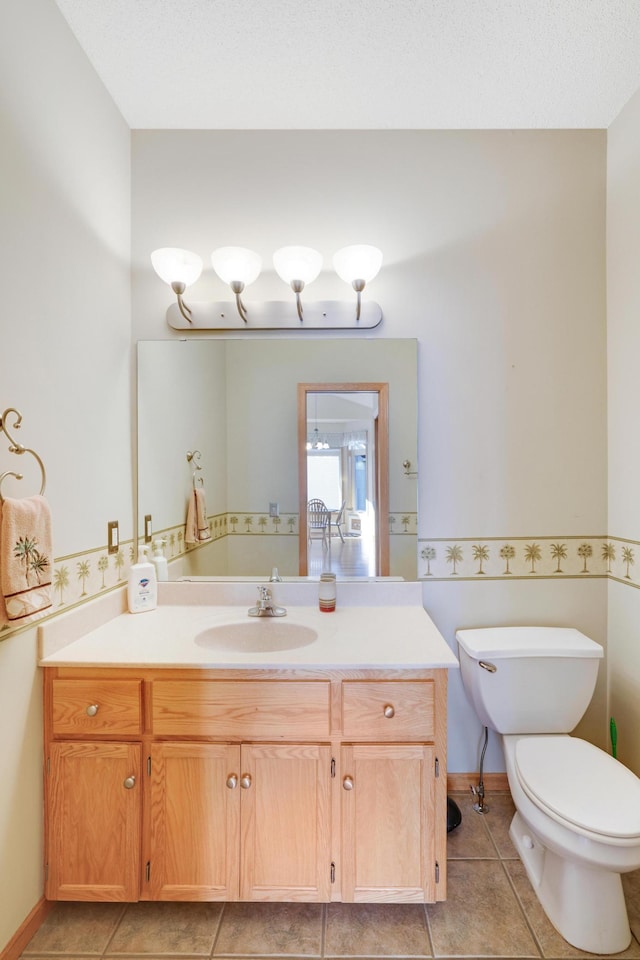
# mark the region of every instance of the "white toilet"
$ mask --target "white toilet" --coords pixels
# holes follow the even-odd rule
[[[547,917],[567,941],[583,950],[601,954],[616,953],[628,947],[631,937],[620,874],[640,868],[640,779],[614,758],[586,741],[569,736],[587,708],[594,691],[602,648],[575,629],[544,627],[500,627],[457,631],[463,685],[482,723],[502,735],[508,780],[516,811],[509,832]]]

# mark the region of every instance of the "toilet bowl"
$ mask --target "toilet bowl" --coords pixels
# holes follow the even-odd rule
[[[640,781],[624,766],[586,741],[566,735],[527,736],[507,735],[503,739],[507,775],[516,812],[510,828],[510,836],[526,869],[527,875],[548,917],[565,939],[580,949],[596,953],[615,953],[626,949],[631,939],[620,873],[640,868]]]
[[[620,874],[640,868],[640,778],[599,748],[568,733],[580,719],[593,693],[602,648],[577,631],[558,628],[481,628],[457,631],[463,684],[483,723],[502,735],[506,770],[516,812],[509,831],[537,897],[552,923],[566,940],[582,950],[602,954],[620,952],[630,944],[631,936]]]

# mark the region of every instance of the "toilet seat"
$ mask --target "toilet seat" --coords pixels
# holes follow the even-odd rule
[[[586,741],[566,735],[524,736],[515,745],[515,768],[521,786],[532,801],[552,818],[576,831],[594,839],[637,842],[640,838],[640,780],[626,767],[601,750]]]

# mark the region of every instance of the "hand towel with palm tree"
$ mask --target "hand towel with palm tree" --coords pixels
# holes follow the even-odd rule
[[[40,495],[22,499],[5,498],[0,504],[0,586],[8,621],[26,623],[40,615],[51,606],[51,568],[52,544],[50,507],[44,497]]]

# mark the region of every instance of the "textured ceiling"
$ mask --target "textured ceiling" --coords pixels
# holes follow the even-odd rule
[[[640,85],[640,0],[55,0],[131,128],[252,129],[413,129],[606,128]]]

